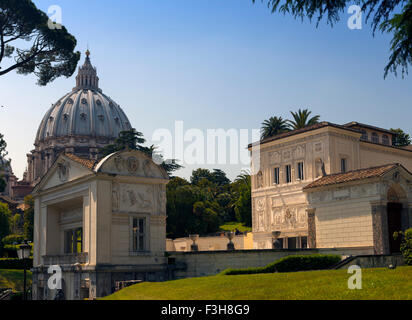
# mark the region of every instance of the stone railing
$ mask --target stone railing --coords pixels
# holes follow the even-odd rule
[[[53,255],[51,255],[43,256],[44,264],[45,265],[73,265],[77,263],[83,264],[87,262],[88,253],[79,253],[77,254]]]

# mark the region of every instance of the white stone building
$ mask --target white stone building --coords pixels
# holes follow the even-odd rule
[[[399,244],[390,244],[392,231],[399,228],[403,230],[412,225],[411,209],[412,203],[412,180],[408,171],[412,169],[412,154],[411,149],[392,147],[392,133],[387,130],[354,122],[344,125],[323,122],[306,128],[274,136],[248,146],[252,153],[252,209],[254,249],[268,249],[273,247],[274,239],[274,232],[280,232],[280,247],[292,249],[299,248],[347,248],[347,253],[387,253],[399,251]],[[390,180],[395,175],[399,180]]]
[[[118,281],[133,280],[161,281],[167,278],[167,263],[165,255],[166,221],[166,185],[169,179],[167,173],[144,154],[138,151],[123,151],[111,155],[99,161],[83,159],[71,154],[61,154],[33,191],[35,202],[34,237],[33,299],[54,299],[58,292],[64,299],[73,300],[106,296],[113,292]],[[48,283],[50,267],[55,265],[62,268],[63,281],[61,291],[49,289]]]

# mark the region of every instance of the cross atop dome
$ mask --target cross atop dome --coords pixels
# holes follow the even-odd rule
[[[98,79],[96,68],[92,66],[90,59],[90,52],[88,48],[85,53],[86,57],[83,66],[79,67],[78,74],[76,77],[76,87],[72,89],[75,91],[81,89],[87,89],[101,91],[98,86],[99,78]]]

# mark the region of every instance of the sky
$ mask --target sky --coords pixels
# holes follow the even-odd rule
[[[97,68],[102,90],[119,104],[128,116],[132,126],[145,135],[149,145],[156,130],[164,128],[175,133],[175,121],[183,121],[184,130],[195,128],[206,134],[208,129],[259,129],[262,122],[272,116],[290,117],[290,111],[307,108],[320,115],[322,120],[342,124],[352,121],[357,121],[385,128],[399,127],[412,134],[412,104],[411,76],[397,78],[391,75],[384,79],[384,68],[388,60],[391,35],[377,33],[373,38],[370,26],[363,23],[362,30],[350,30],[346,24],[351,14],[343,14],[340,22],[332,28],[324,23],[319,26],[277,13],[271,14],[267,7],[258,1],[254,4],[249,0],[36,0],[35,4],[46,13],[52,4],[61,7],[63,24],[78,41],[77,50],[82,52],[81,65],[84,60],[84,51],[90,47],[92,64]],[[45,87],[36,86],[36,77],[19,75],[14,72],[0,77],[0,125],[0,133],[4,134],[14,173],[21,178],[26,166],[26,154],[32,150],[36,132],[43,116],[49,108],[74,87],[76,73],[70,78],[60,78]],[[242,162],[237,164],[186,164],[176,175],[188,178],[192,170],[199,167],[224,169],[232,180],[248,165]]]

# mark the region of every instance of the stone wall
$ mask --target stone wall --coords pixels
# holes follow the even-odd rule
[[[211,236],[207,237],[199,237],[196,242],[199,251],[211,251],[226,250],[229,240],[224,236]],[[186,238],[166,239],[166,250],[172,252],[190,252],[191,250],[192,240],[187,237]],[[249,232],[245,235],[236,235],[232,241],[234,244],[236,250],[246,250],[253,249],[253,233]]]
[[[397,266],[401,266],[405,265],[402,255],[398,254],[391,255],[362,255],[358,256],[348,259],[347,263],[342,262],[342,264],[336,269],[346,269],[352,265],[356,265],[362,268],[382,268],[387,267],[390,265]]]
[[[326,249],[285,250],[247,250],[225,251],[199,252],[168,252],[169,263],[175,266],[172,277],[175,279],[215,275],[228,268],[239,268],[262,267],[283,257],[290,255],[313,254],[338,254],[344,256],[366,254],[370,254],[372,249],[368,247],[360,247],[356,248]]]

